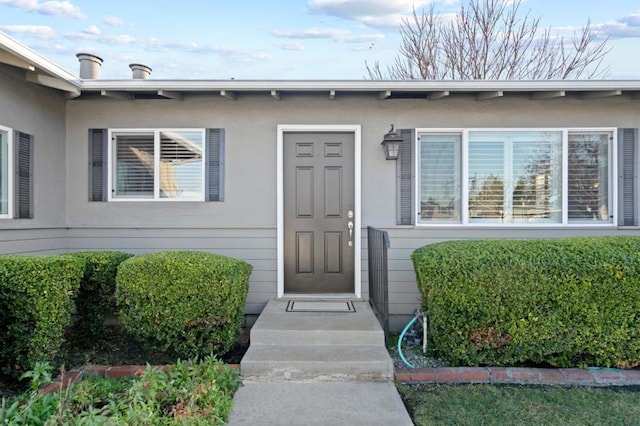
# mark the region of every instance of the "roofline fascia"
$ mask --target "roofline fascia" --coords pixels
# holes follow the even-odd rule
[[[70,72],[44,57],[20,42],[12,38],[0,30],[0,47],[5,50],[37,68],[51,75],[80,89],[81,87],[81,80],[76,76]]]
[[[110,90],[129,91],[143,91],[172,90],[189,92],[226,90],[233,91],[327,91],[331,90],[359,92],[386,91],[439,91],[462,92],[496,91],[519,92],[552,91],[564,90],[569,91],[640,90],[640,80],[542,80],[538,81],[492,80],[452,81],[448,80],[426,81],[352,80],[138,80],[129,79],[125,80],[81,80],[81,89],[88,91]]]

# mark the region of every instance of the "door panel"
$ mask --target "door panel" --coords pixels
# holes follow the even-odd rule
[[[288,293],[354,293],[354,250],[349,230],[349,212],[354,210],[354,135],[350,133],[317,133],[292,132],[284,134],[284,250],[285,271],[284,290]]]

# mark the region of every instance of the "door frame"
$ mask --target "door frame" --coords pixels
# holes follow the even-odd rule
[[[293,294],[285,294],[284,289],[284,158],[284,134],[290,132],[322,133],[343,132],[352,133],[354,138],[354,234],[354,292],[346,294],[305,294],[299,296],[309,298],[353,297],[362,298],[361,271],[361,148],[361,125],[346,125],[342,124],[328,125],[282,124],[277,126],[277,298],[297,296]]]

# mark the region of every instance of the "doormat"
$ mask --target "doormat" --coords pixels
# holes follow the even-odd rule
[[[351,301],[345,302],[309,301],[289,301],[285,312],[335,312],[352,313],[356,312],[353,304]]]

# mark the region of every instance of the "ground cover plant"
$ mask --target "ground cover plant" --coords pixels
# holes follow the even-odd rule
[[[398,388],[416,426],[427,425],[494,425],[498,426],[509,425],[637,425],[640,418],[640,393],[636,389],[622,388],[567,388],[547,386],[541,387],[480,385],[399,385]]]
[[[585,367],[589,366],[631,368],[640,365],[640,237],[600,237],[517,241],[511,240],[453,241],[425,246],[415,251],[412,255],[424,309],[429,312],[430,346],[436,356],[447,360],[452,365],[487,365],[502,366],[535,365],[562,367]]]
[[[248,281],[253,267],[244,261],[204,252],[175,252],[167,251],[132,257],[119,264],[116,284],[116,298],[120,311],[120,322],[127,332],[162,351],[173,352],[181,358],[191,358],[211,353],[221,355],[230,349],[238,336],[244,315],[244,308],[248,291]]]
[[[50,368],[47,364],[38,364],[34,370],[24,375],[32,381],[31,391],[4,402],[0,418],[8,425],[35,424],[70,424],[85,425],[102,424],[125,425],[131,424],[174,425],[188,424],[193,425],[224,424],[231,410],[233,395],[241,383],[237,372],[224,365],[212,356],[200,361],[179,361],[165,371],[148,367],[141,376],[120,379],[104,378],[87,378],[57,392],[46,394],[39,393],[37,389],[51,381]]]
[[[221,425],[226,421],[231,410],[233,395],[241,383],[237,372],[224,365],[213,357],[207,357],[203,360],[180,361],[165,371],[148,367],[140,377],[118,379],[104,378],[88,378],[60,391],[49,394],[39,393],[37,389],[51,381],[50,368],[45,364],[39,364],[24,376],[31,378],[31,390],[7,402],[3,401],[0,417],[6,425],[39,424],[72,424],[83,425],[106,424],[121,425],[138,424],[161,425]]]

